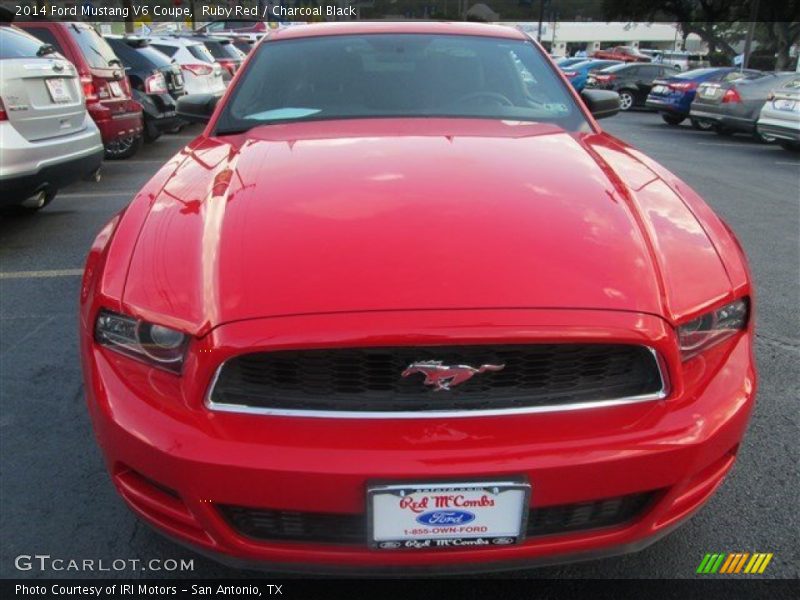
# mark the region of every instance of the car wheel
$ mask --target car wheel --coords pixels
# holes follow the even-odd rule
[[[685,116],[662,113],[661,117],[662,117],[663,121],[669,125],[673,126],[677,126],[685,120]]]
[[[624,111],[628,111],[633,107],[634,101],[633,94],[629,91],[624,90],[619,92],[620,102],[620,110]]]
[[[143,138],[145,143],[151,143],[155,141],[161,137],[162,133],[151,123],[146,122],[143,133]]]
[[[714,129],[714,122],[702,119],[691,119],[691,124],[693,128],[699,130],[704,131],[708,131]]]
[[[786,150],[796,152],[800,152],[800,142],[795,142],[788,140],[779,140],[780,146]]]
[[[119,160],[129,158],[136,154],[141,147],[143,142],[143,136],[133,136],[123,137],[108,143],[105,147],[105,158],[112,160]]]
[[[756,140],[761,143],[768,144],[773,143],[778,139],[773,136],[769,136],[758,131],[755,131],[753,135]]]

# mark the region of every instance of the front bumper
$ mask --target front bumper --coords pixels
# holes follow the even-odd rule
[[[509,416],[401,419],[350,419],[261,416],[208,411],[202,400],[220,355],[214,348],[233,354],[266,343],[273,348],[321,346],[323,338],[341,346],[361,344],[366,340],[408,339],[408,332],[453,336],[472,343],[535,339],[586,336],[591,311],[460,311],[443,314],[362,315],[285,318],[220,326],[197,344],[181,378],[161,372],[93,344],[90,331],[82,331],[82,351],[88,403],[96,433],[116,487],[134,512],[168,536],[232,563],[349,571],[496,569],[580,559],[638,549],[669,531],[695,511],[714,493],[731,467],[752,410],[756,384],[749,331],[676,368],[673,333],[660,319],[646,315],[604,314],[611,336],[629,342],[649,341],[670,366],[671,392],[668,399],[594,409]],[[634,519],[612,527],[528,538],[521,544],[486,548],[382,551],[359,545],[254,540],[235,530],[221,515],[219,504],[313,513],[366,516],[366,488],[371,481],[428,481],[501,477],[523,477],[532,484],[531,509],[653,491],[655,499]],[[585,313],[583,325],[567,326],[564,313]]]

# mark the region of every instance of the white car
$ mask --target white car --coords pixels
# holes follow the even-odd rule
[[[225,90],[225,83],[223,77],[223,69],[210,53],[203,43],[178,37],[166,36],[155,36],[149,39],[152,46],[173,59],[180,67],[183,75],[186,94],[208,94],[221,95]]]
[[[757,125],[758,133],[775,138],[779,144],[788,150],[800,151],[800,73],[796,78],[792,79],[779,88],[773,90],[761,110]]]
[[[678,51],[653,51],[652,53],[648,53],[651,57],[652,62],[658,64],[670,65],[683,72],[695,69],[703,68],[707,68],[711,66],[707,57],[701,54]]]
[[[37,211],[51,201],[60,187],[84,178],[98,175],[104,152],[99,130],[87,112],[85,100],[76,68],[50,45],[11,25],[0,25],[0,158],[0,208],[15,206]]]

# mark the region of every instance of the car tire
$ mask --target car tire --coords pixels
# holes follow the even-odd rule
[[[680,115],[675,115],[666,113],[662,113],[661,117],[665,123],[672,126],[676,126],[682,123],[685,119],[685,117]]]
[[[131,136],[124,138],[120,138],[105,145],[105,158],[109,160],[120,160],[129,158],[135,155],[139,150],[143,143],[143,135]]]
[[[628,90],[622,90],[618,92],[620,99],[620,111],[630,111],[634,104],[634,97],[632,93]]]
[[[151,143],[155,141],[162,136],[162,132],[155,127],[152,123],[145,122],[145,125],[143,133],[143,139],[145,143]]]
[[[776,142],[778,139],[773,136],[766,135],[756,130],[753,134],[754,139],[758,142],[765,144],[770,144]]]
[[[800,152],[800,142],[796,142],[789,140],[779,140],[778,142],[780,146],[786,150],[794,152]]]
[[[692,118],[691,120],[691,124],[694,129],[704,131],[709,131],[714,129],[714,125],[712,121],[702,119],[698,119]]]

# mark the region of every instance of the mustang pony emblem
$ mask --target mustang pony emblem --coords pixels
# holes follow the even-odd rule
[[[422,361],[412,363],[403,371],[402,376],[407,377],[415,373],[423,373],[425,377],[424,384],[435,387],[433,391],[448,390],[470,379],[475,375],[490,371],[499,371],[505,368],[505,364],[499,365],[485,364],[478,368],[465,365],[446,366],[440,361]]]

